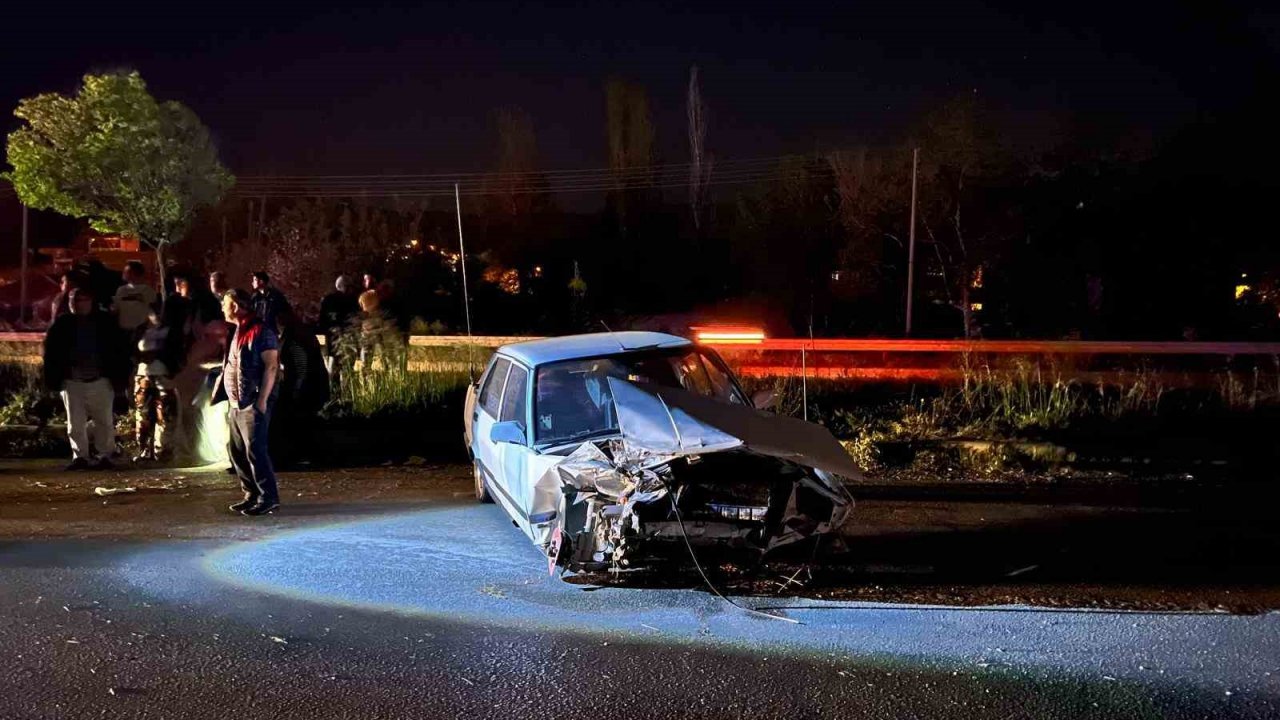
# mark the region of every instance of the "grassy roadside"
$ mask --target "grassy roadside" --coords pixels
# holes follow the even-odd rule
[[[811,380],[805,392],[796,378],[748,382],[750,391],[771,388],[779,398],[777,411],[801,417],[807,393],[808,417],[828,427],[868,473],[890,481],[940,480],[1031,481],[1176,476],[1227,473],[1242,467],[1270,465],[1273,430],[1280,427],[1280,377],[1221,370],[1212,385],[1191,388],[1165,386],[1154,371],[1121,372],[1106,384],[1082,382],[1030,363],[1020,363],[996,370],[987,365],[962,365],[961,381],[953,386],[897,385]]]
[[[1115,374],[1104,384],[1083,382],[1034,362],[999,367],[965,362],[959,382],[952,386],[859,383],[827,379],[808,381],[807,416],[829,428],[869,474],[884,482],[946,481],[1025,482],[1080,480],[1111,482],[1128,479],[1216,475],[1269,469],[1276,460],[1272,430],[1280,427],[1280,374],[1223,370],[1212,374],[1212,381],[1192,388],[1165,386],[1159,373],[1139,370]],[[358,346],[348,345],[343,354],[342,383],[323,413],[323,445],[341,460],[357,454],[364,460],[459,453],[460,417],[467,384],[488,360],[492,348],[460,346],[419,347],[387,342],[361,359]],[[0,364],[0,455],[31,456],[62,452],[50,446],[51,433],[27,431],[61,421],[61,404],[40,387],[37,365]],[[747,390],[772,389],[778,396],[777,412],[798,417],[805,415],[805,396],[798,378],[747,379]]]

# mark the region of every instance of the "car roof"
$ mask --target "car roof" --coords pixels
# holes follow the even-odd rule
[[[497,351],[532,367],[547,363],[574,359],[619,354],[657,348],[667,348],[689,346],[693,344],[689,339],[658,332],[625,331],[574,335],[526,341],[503,346]]]

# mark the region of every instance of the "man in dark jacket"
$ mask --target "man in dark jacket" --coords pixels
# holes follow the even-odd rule
[[[272,285],[268,274],[264,271],[259,271],[252,274],[252,283],[254,290],[252,298],[253,309],[258,319],[274,330],[279,315],[289,308],[289,303],[281,291]]]
[[[344,275],[337,278],[335,282],[335,290],[326,295],[321,301],[319,325],[325,336],[324,360],[326,368],[331,377],[336,374],[338,367],[338,338],[350,329],[353,322],[359,315],[360,309],[356,297],[354,283],[350,277]]]
[[[73,288],[69,300],[71,313],[58,318],[49,329],[44,340],[44,378],[47,388],[60,393],[66,410],[68,431],[73,457],[67,470],[81,470],[93,467],[111,468],[110,456],[115,452],[115,431],[112,407],[116,390],[123,388],[128,375],[130,354],[123,334],[112,317],[97,308],[92,290],[85,288]],[[93,453],[89,445],[88,424],[91,420],[93,424]]]
[[[308,457],[315,448],[308,449],[306,445],[312,438],[318,414],[330,396],[329,378],[324,366],[322,352],[314,330],[304,325],[290,309],[280,316],[277,329],[280,343],[281,380],[277,406],[273,413],[271,429],[271,445],[275,450],[274,465],[288,467]]]
[[[252,298],[244,289],[231,290],[230,309],[237,325],[223,367],[221,379],[212,402],[229,401],[228,423],[230,432],[229,454],[245,495],[243,501],[229,506],[232,511],[251,516],[265,515],[279,508],[278,488],[268,448],[268,430],[276,399],[279,368],[279,340],[275,329],[260,320],[254,311]]]

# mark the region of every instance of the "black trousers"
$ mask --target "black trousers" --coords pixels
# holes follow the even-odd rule
[[[277,484],[268,448],[269,427],[274,403],[269,401],[266,413],[259,413],[253,405],[246,408],[230,408],[228,420],[230,434],[229,455],[247,499],[268,503],[278,503],[279,499]]]

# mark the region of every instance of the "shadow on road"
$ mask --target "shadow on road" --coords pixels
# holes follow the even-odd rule
[[[910,493],[908,498],[879,497],[861,499],[841,541],[790,548],[770,556],[760,565],[729,556],[699,553],[699,560],[715,585],[736,593],[759,595],[800,595],[830,599],[891,601],[973,605],[1020,604],[1154,610],[1194,610],[1254,613],[1280,607],[1280,527],[1266,510],[1276,504],[1264,496],[1225,498],[1152,498],[1149,504],[1130,501],[1110,505],[1062,503],[1048,504],[1049,497],[1014,497],[1002,488],[988,497],[969,491],[961,498]],[[611,576],[597,574],[569,580],[645,587],[694,587],[706,584],[689,564],[687,550],[678,546],[667,557],[686,566]]]

